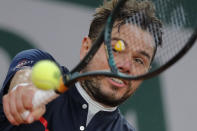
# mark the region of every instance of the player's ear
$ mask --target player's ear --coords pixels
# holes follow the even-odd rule
[[[87,36],[85,38],[84,36],[82,43],[80,51],[80,60],[84,58],[83,57],[87,54],[90,49],[92,45],[92,43],[91,39]]]

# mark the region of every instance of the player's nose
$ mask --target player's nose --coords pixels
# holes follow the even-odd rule
[[[117,65],[118,70],[122,73],[129,74],[131,74],[131,68],[132,64],[131,66],[131,61],[127,58],[123,60],[119,63]]]

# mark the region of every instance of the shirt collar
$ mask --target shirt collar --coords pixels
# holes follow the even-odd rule
[[[88,104],[90,108],[90,110],[94,110],[98,112],[99,111],[103,111],[112,112],[116,110],[118,108],[116,107],[107,108],[103,106],[99,103],[91,98],[87,93],[81,86],[79,82],[78,82],[75,84],[78,91],[81,95],[86,101]]]

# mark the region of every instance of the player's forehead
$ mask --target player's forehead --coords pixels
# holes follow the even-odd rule
[[[115,28],[113,28],[112,33],[112,38],[115,37],[115,38],[119,38],[123,40],[127,43],[129,47],[133,47],[133,46],[137,47],[141,47],[152,52],[155,46],[154,39],[150,32],[144,30],[140,28],[135,25],[131,24],[124,24],[120,26],[115,26]]]

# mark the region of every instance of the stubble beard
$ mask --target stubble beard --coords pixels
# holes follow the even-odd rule
[[[110,107],[114,107],[119,105],[125,101],[130,95],[126,93],[120,98],[118,99],[116,99],[114,95],[116,94],[108,94],[104,92],[102,92],[100,85],[101,87],[101,80],[105,77],[91,77],[91,78],[81,81],[81,85],[86,91],[89,95],[91,97],[98,102]],[[116,90],[116,88],[112,88],[112,90]]]

